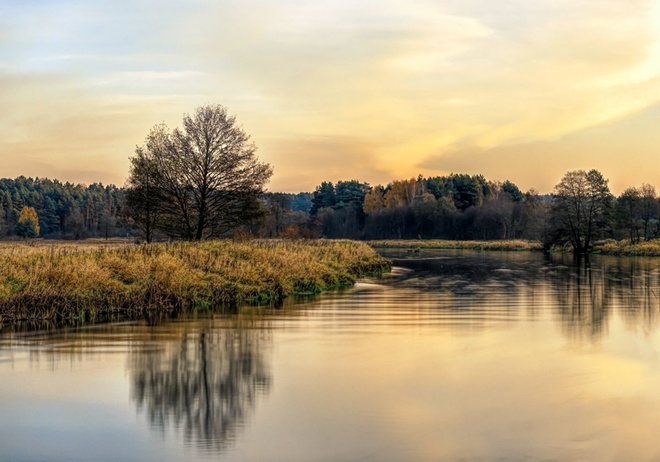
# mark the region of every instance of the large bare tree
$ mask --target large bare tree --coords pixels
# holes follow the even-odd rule
[[[271,166],[258,160],[255,145],[241,127],[236,125],[236,118],[228,114],[226,108],[220,105],[208,105],[197,108],[193,115],[184,115],[182,127],[171,131],[164,125],[156,125],[147,137],[143,146],[137,148],[131,162],[127,199],[134,218],[142,226],[148,241],[153,235],[153,230],[159,230],[172,237],[194,240],[200,240],[224,235],[242,223],[260,214],[258,198],[272,174]]]

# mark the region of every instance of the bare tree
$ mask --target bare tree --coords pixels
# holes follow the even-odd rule
[[[226,108],[220,105],[210,105],[197,108],[193,115],[184,115],[182,127],[170,132],[165,125],[158,125],[152,130],[143,146],[136,148],[135,157],[131,158],[131,169],[128,184],[129,208],[135,212],[132,216],[145,228],[158,229],[172,237],[194,240],[200,240],[224,235],[243,222],[261,214],[258,198],[272,174],[271,166],[258,160],[255,146],[242,128],[236,125],[235,117],[227,114]]]
[[[156,125],[147,136],[144,146],[136,148],[135,157],[130,159],[131,163],[128,185],[126,196],[127,213],[140,227],[147,242],[152,242],[159,217],[165,214],[167,204],[171,203],[167,193],[171,191],[171,187],[163,187],[166,182],[167,176],[163,170],[164,166],[159,166],[159,160],[167,154],[168,150],[166,145],[168,137],[168,128],[164,125]]]
[[[596,170],[585,171],[579,170],[566,173],[559,184],[555,185],[554,202],[551,211],[552,241],[559,241],[564,240],[570,242],[576,254],[585,254],[591,249],[594,239],[602,235],[607,227],[612,201],[612,195],[609,190],[608,181]]]

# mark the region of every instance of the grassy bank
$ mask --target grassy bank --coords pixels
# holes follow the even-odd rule
[[[368,241],[368,244],[375,248],[393,248],[417,250],[430,249],[453,249],[476,250],[520,251],[538,251],[542,250],[541,242],[521,240],[478,241],[431,240],[381,240],[379,241]]]
[[[351,284],[362,275],[380,273],[389,269],[389,262],[379,256],[367,244],[351,241],[251,241],[243,242],[219,241],[139,245],[34,245],[16,244],[0,246],[0,322],[76,319],[92,320],[109,314],[194,309],[213,309],[234,304],[261,301],[276,301],[292,294],[314,293]]]
[[[441,240],[382,240],[380,241],[366,241],[369,245],[376,249],[380,248],[405,249],[409,250],[442,249],[485,250],[508,251],[542,251],[542,244],[537,241],[515,240],[489,241],[463,241]],[[628,240],[617,241],[613,240],[608,240],[594,246],[592,253],[619,256],[645,256],[660,257],[660,240],[653,240],[633,244]],[[552,252],[571,252],[570,246],[552,248]]]
[[[655,240],[640,242],[636,244],[632,244],[629,240],[613,241],[615,240],[609,240],[593,248],[595,253],[619,256],[651,256],[655,257],[660,256],[660,240]]]

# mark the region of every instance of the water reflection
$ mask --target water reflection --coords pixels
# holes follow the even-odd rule
[[[660,424],[660,333],[658,329],[660,259],[594,257],[588,262],[575,262],[570,256],[527,253],[429,252],[413,255],[393,252],[397,269],[384,279],[368,279],[343,292],[333,292],[278,308],[240,309],[238,313],[163,322],[135,322],[11,332],[0,336],[0,436],[1,460],[157,460],[173,462],[218,458],[226,462],[245,460],[605,460],[658,460],[660,448],[654,431]]]
[[[220,453],[230,445],[249,420],[259,397],[269,392],[272,381],[271,364],[272,334],[267,317],[254,308],[246,308],[235,314],[193,319],[183,317],[177,321],[158,324],[151,321],[59,328],[41,326],[43,330],[28,331],[26,326],[18,327],[0,337],[0,364],[11,367],[24,361],[32,372],[45,371],[61,377],[78,369],[84,369],[91,364],[123,363],[128,371],[131,401],[140,414],[145,415],[150,427],[163,433],[172,430],[182,436],[185,444],[212,453]],[[98,380],[103,376],[93,367],[89,374],[84,374],[79,387],[73,387],[59,394],[59,399],[76,400],[84,382]],[[104,396],[96,395],[91,399],[103,402]],[[85,386],[85,393],[94,391]]]
[[[200,448],[219,452],[233,441],[238,430],[246,423],[259,395],[267,392],[271,384],[271,378],[268,357],[265,353],[270,344],[270,335],[266,330],[238,328],[219,329],[208,326],[199,331],[184,331],[176,342],[170,342],[158,349],[139,348],[131,350],[129,361],[131,377],[131,396],[139,411],[146,414],[151,426],[164,431],[170,426],[183,433],[186,442]]]
[[[589,261],[573,259],[571,255],[561,254],[546,255],[530,253],[497,253],[462,251],[426,251],[418,256],[396,251],[384,251],[385,255],[393,259],[396,266],[413,271],[391,279],[387,284],[403,293],[414,303],[420,303],[441,313],[466,313],[460,320],[482,326],[504,320],[517,321],[524,312],[532,319],[545,315],[554,317],[567,337],[574,340],[597,340],[607,333],[608,324],[614,312],[619,313],[629,328],[649,332],[657,328],[660,305],[660,261],[652,258],[621,258],[606,256],[593,256]]]
[[[660,301],[656,295],[659,284],[658,273],[658,261],[642,258],[617,258],[604,256],[591,258],[590,261],[577,261],[568,267],[561,265],[553,266],[550,276],[556,295],[561,325],[567,335],[574,338],[601,337],[606,334],[610,320],[615,313],[619,313],[629,328],[647,330],[657,328],[657,312],[660,307]],[[567,256],[557,257],[550,264],[564,263]]]

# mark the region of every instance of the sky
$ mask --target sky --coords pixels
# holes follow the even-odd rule
[[[0,177],[46,177],[79,183],[126,183],[130,158],[154,125],[164,122],[172,128],[180,125],[183,115],[204,104],[223,104],[256,143],[260,160],[270,163],[275,169],[269,191],[312,191],[320,182],[355,179],[375,185],[405,178],[456,173],[482,174],[492,181],[511,180],[521,188],[549,192],[568,170],[597,168],[609,179],[613,193],[648,182],[660,189],[660,0],[435,0],[0,0]]]

